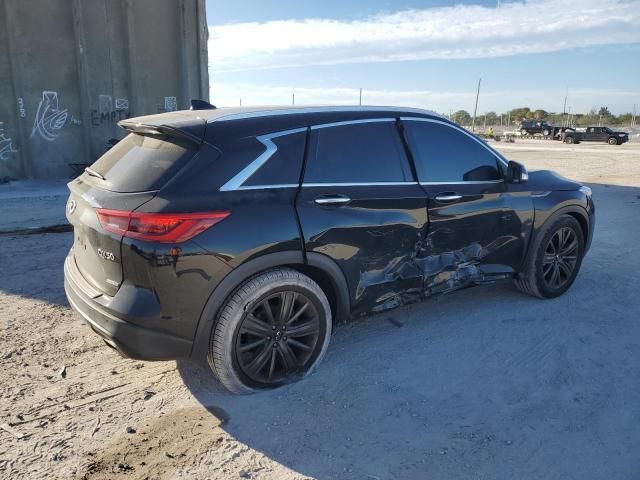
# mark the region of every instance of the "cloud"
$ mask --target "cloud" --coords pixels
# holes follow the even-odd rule
[[[211,67],[214,72],[242,71],[294,66],[432,59],[495,57],[548,52],[580,47],[635,43],[640,42],[640,0],[541,0],[504,4],[496,8],[468,5],[408,10],[387,14],[382,14],[355,21],[343,21],[328,19],[283,20],[260,23],[242,23],[210,26],[209,54]]]
[[[359,100],[359,89],[344,87],[311,87],[297,88],[293,86],[277,86],[261,84],[229,82],[215,82],[211,85],[210,98],[216,106],[237,106],[242,98],[242,105],[276,105],[291,104],[294,92],[296,105],[356,105]],[[473,110],[475,91],[457,92],[418,90],[367,90],[363,90],[363,105],[387,105],[423,108],[447,114],[460,109]],[[561,111],[565,92],[564,88],[552,89],[535,89],[526,90],[520,89],[481,92],[478,113],[490,111],[502,112],[513,108],[525,106],[545,109],[549,111]],[[608,89],[581,88],[569,90],[568,105],[573,112],[586,112],[590,109],[606,105],[615,113],[629,112],[629,106],[637,99],[640,92]]]

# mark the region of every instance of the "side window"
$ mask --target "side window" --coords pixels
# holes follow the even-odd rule
[[[498,159],[491,151],[485,148],[474,139],[450,126],[438,123],[417,121],[404,121],[408,142],[414,158],[419,181],[424,182],[447,182],[488,181],[501,179],[501,175],[498,169]]]
[[[305,175],[305,183],[360,183],[412,181],[410,170],[394,121],[342,125],[312,129],[310,137],[310,146]]]
[[[306,131],[303,131],[270,138],[270,141],[275,145],[276,150],[260,168],[243,183],[244,186],[279,185],[285,185],[298,184],[303,160]]]

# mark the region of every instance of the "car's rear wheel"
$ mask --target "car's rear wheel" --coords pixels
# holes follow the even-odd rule
[[[209,365],[222,384],[233,393],[245,394],[276,387],[300,379],[312,372],[325,355],[331,334],[332,320],[331,310],[326,296],[320,287],[310,278],[292,269],[278,268],[260,274],[243,283],[227,300],[221,311],[210,340],[208,355]]]
[[[514,282],[517,288],[525,293],[542,298],[554,298],[561,295],[568,290],[574,281],[579,271],[584,253],[584,237],[581,226],[575,218],[569,215],[562,215],[549,223],[539,234],[523,272],[520,272]]]
[[[549,136],[550,135],[550,131],[547,129],[546,128],[543,132],[544,137],[545,136]]]
[[[617,140],[615,137],[610,137],[608,140],[608,144],[611,145],[617,145],[618,141]]]
[[[575,140],[574,139],[572,136],[569,136],[565,138],[565,143],[569,144],[573,144]]]

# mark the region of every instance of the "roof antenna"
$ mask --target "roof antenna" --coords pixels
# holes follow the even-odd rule
[[[203,110],[216,109],[217,107],[203,100],[197,99],[192,99],[190,103],[191,103],[190,111],[191,110]]]

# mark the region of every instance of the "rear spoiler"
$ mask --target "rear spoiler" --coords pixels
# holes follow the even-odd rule
[[[203,140],[199,137],[192,134],[184,130],[179,129],[166,125],[152,125],[130,122],[123,120],[117,124],[130,132],[145,135],[160,135],[187,141],[196,145],[201,145]]]

